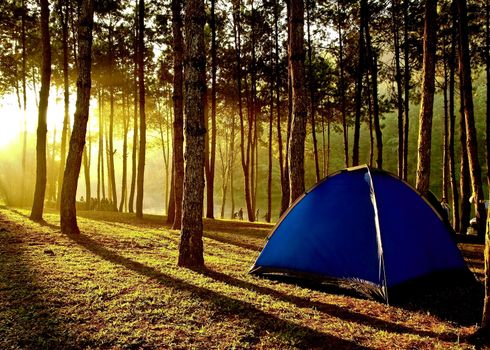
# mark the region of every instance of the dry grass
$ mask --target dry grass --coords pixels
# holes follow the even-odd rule
[[[132,215],[95,212],[81,212],[79,221],[83,234],[75,237],[61,235],[58,225],[59,215],[52,213],[46,215],[46,222],[34,223],[28,220],[26,210],[0,207],[0,349],[74,349],[78,348],[103,349],[247,349],[252,348],[275,349],[471,349],[476,347],[470,341],[480,314],[479,291],[453,290],[395,306],[387,306],[377,302],[252,277],[247,273],[271,229],[269,225],[215,220],[205,222],[205,270],[191,271],[176,266],[179,233],[168,228],[162,217],[152,216],[137,221]],[[464,246],[470,265],[481,273],[482,263],[481,246]]]

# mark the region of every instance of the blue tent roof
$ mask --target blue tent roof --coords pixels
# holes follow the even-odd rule
[[[367,165],[341,171],[324,179],[302,197],[285,213],[272,232],[266,244],[251,270],[255,274],[281,273],[358,281],[376,287],[386,300],[388,288],[438,272],[456,270],[468,270],[459,250],[452,239],[450,229],[430,204],[410,186],[393,175],[383,171],[370,169]]]

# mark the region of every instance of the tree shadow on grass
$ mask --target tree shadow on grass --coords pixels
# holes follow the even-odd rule
[[[59,312],[59,306],[55,300],[49,298],[49,291],[40,285],[36,277],[38,273],[29,265],[31,257],[27,256],[24,246],[22,226],[11,224],[0,234],[2,245],[0,249],[0,291],[0,348],[5,349],[9,348],[32,349],[63,349],[80,347],[77,340],[71,336]]]
[[[238,221],[231,224],[234,226],[221,227],[216,231],[215,225],[211,224],[212,230],[207,230],[205,227],[204,236],[205,237],[221,243],[233,245],[245,249],[253,251],[260,251],[264,243],[258,244],[239,238],[246,236],[252,238],[259,239],[266,236],[264,233],[259,235],[242,230],[238,228],[237,232],[230,233],[230,230],[235,230],[235,224],[238,227],[248,227],[255,224],[242,224]],[[145,219],[137,219],[140,220],[135,222],[136,218],[121,216],[114,217],[114,220],[102,216],[86,214],[88,212],[81,212],[79,216],[87,219],[101,222],[116,227],[126,229],[132,228],[143,233],[147,227],[155,229],[170,229],[170,225],[166,224],[165,220],[156,218]],[[139,226],[138,223],[143,223],[144,227]]]
[[[283,293],[274,289],[254,284],[231,276],[223,273],[205,268],[196,271],[215,280],[237,287],[254,291],[258,293],[268,295],[279,300],[291,303],[298,307],[314,308],[319,311],[346,321],[372,327],[384,331],[403,334],[412,334],[424,337],[436,338],[444,341],[453,342],[458,340],[458,335],[453,333],[437,333],[429,331],[417,330],[406,326],[367,315],[338,306],[334,304],[329,304]]]
[[[254,329],[254,336],[242,340],[250,345],[259,343],[261,334],[273,333],[280,337],[285,335],[297,346],[301,348],[313,348],[317,347],[335,349],[367,349],[351,341],[346,340],[299,325],[276,317],[258,309],[252,304],[226,296],[211,290],[195,286],[184,281],[163,273],[154,268],[121,256],[114,252],[100,245],[95,241],[83,234],[68,236],[76,243],[107,261],[124,267],[141,275],[152,279],[165,286],[191,292],[194,297],[211,302],[215,308],[224,314],[232,313],[247,321]]]
[[[43,219],[39,220],[33,220],[27,215],[21,212],[16,209],[8,207],[7,209],[12,212],[27,219],[37,223],[42,226],[50,228],[56,230],[60,230],[60,226],[49,223]]]

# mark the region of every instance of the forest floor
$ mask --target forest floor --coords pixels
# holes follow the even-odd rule
[[[253,277],[247,273],[260,251],[272,225],[220,220],[205,220],[205,269],[195,271],[176,267],[179,232],[169,229],[162,216],[146,216],[144,220],[136,220],[133,215],[103,212],[79,212],[79,223],[82,233],[79,237],[60,234],[58,213],[48,212],[43,223],[28,221],[28,210],[0,207],[0,349],[108,349],[247,349],[252,348],[275,349],[465,349],[482,348],[472,337],[481,316],[482,288],[455,288],[390,306],[375,301]],[[483,266],[482,246],[466,244],[461,247],[472,270],[481,278]]]

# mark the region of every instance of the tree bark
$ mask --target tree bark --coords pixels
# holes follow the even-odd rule
[[[402,79],[400,61],[399,27],[398,17],[399,13],[398,5],[399,5],[397,0],[392,0],[392,16],[393,38],[395,57],[395,69],[396,95],[396,106],[398,114],[398,172],[398,176],[401,180],[403,177],[404,145],[403,115],[404,110],[403,109],[402,86]]]
[[[113,81],[109,81],[110,112],[109,119],[109,132],[108,139],[109,143],[108,152],[108,161],[109,169],[108,173],[111,186],[112,200],[112,210],[118,212],[117,201],[117,191],[115,175],[114,154],[115,154],[114,145],[114,85]],[[113,31],[112,24],[112,14],[109,27],[109,73],[112,77],[113,71],[114,62],[113,44],[114,46],[112,31]]]
[[[69,88],[69,56],[68,49],[69,51],[68,42],[68,26],[69,8],[66,0],[64,2],[65,8],[65,12],[63,12],[63,8],[61,5],[59,13],[62,30],[62,41],[63,63],[63,76],[64,98],[64,113],[61,144],[60,162],[58,176],[57,207],[60,208],[60,194],[63,181],[63,177],[66,160],[67,144],[70,125],[69,106],[69,98],[70,93]]]
[[[403,148],[403,180],[407,181],[408,177],[408,155],[409,135],[410,115],[409,117],[410,101],[409,97],[410,95],[410,65],[408,32],[409,18],[408,12],[409,4],[409,0],[404,0],[403,5],[403,9],[404,27],[403,31],[404,41],[404,48],[403,46],[404,54],[404,110],[403,133],[404,131],[403,139],[404,143]]]
[[[129,109],[127,106],[127,97],[123,95],[123,153],[122,157],[123,162],[122,169],[121,193],[121,197],[119,207],[119,212],[123,212],[125,208],[124,208],[127,201],[127,159],[128,155],[127,148],[127,143],[129,124]]]
[[[132,171],[128,206],[128,210],[131,214],[134,212],[133,207],[135,194],[137,173],[138,151],[138,117],[139,113],[138,106],[138,102],[139,98],[138,93],[138,29],[137,3],[135,7],[134,26],[134,35],[133,39],[134,43],[133,62],[134,69],[133,70],[133,86],[134,108],[134,114],[132,149]]]
[[[460,141],[462,152],[461,150],[460,167],[460,188],[461,198],[460,225],[460,234],[466,234],[469,223],[471,211],[471,206],[469,201],[470,197],[470,179],[468,159],[468,155],[465,151],[465,147],[467,138],[467,133],[464,112],[464,98],[460,98]],[[460,83],[460,96],[463,96],[462,85]]]
[[[105,183],[104,160],[104,129],[103,106],[102,93],[102,89],[103,88],[99,87],[98,95],[99,115],[99,158],[98,171],[100,174],[100,184],[102,195],[102,199],[106,199]]]
[[[90,164],[88,158],[89,158],[87,154],[88,150],[88,149],[85,145],[83,153],[83,166],[84,170],[85,186],[86,191],[85,196],[85,210],[90,210],[91,193],[90,176]]]
[[[281,81],[279,61],[280,48],[279,45],[279,32],[278,27],[279,15],[278,0],[274,0],[274,53],[275,65],[274,69],[275,77],[275,94],[276,104],[277,126],[277,136],[279,160],[279,166],[281,186],[281,202],[280,215],[286,211],[289,204],[289,185],[285,170],[287,164],[285,164],[284,157],[282,134],[281,127],[281,110],[280,91]]]
[[[451,188],[452,204],[452,225],[455,232],[460,232],[459,200],[458,183],[456,177],[456,173],[455,144],[455,125],[456,121],[454,104],[455,76],[456,37],[456,26],[453,12],[453,23],[451,31],[451,45],[449,59],[448,63],[449,67],[449,95],[448,99],[449,107],[449,130],[448,141],[449,163],[449,168]]]
[[[251,43],[251,65],[250,69],[251,85],[248,107],[249,111],[247,147],[247,154],[249,174],[249,196],[250,206],[247,201],[247,215],[250,222],[256,221],[256,192],[257,164],[257,145],[258,133],[257,126],[258,122],[257,113],[257,71],[256,48],[256,39],[255,35],[256,27],[255,21],[256,15],[254,8],[254,0],[251,0],[251,25],[250,29]],[[245,79],[245,88],[247,91],[247,79]]]
[[[481,169],[478,154],[477,135],[476,131],[474,114],[472,90],[472,83],[470,57],[469,53],[467,13],[467,9],[466,0],[456,0],[459,22],[459,37],[460,41],[459,50],[459,57],[460,61],[459,65],[464,103],[464,109],[466,129],[466,150],[468,154],[469,168],[473,194],[472,194],[478,226],[478,236],[483,242],[486,222],[486,215],[481,175]]]
[[[358,62],[356,76],[355,105],[354,137],[353,144],[352,166],[356,166],[359,165],[359,153],[360,131],[361,120],[362,104],[362,93],[363,77],[365,69],[365,43],[364,39],[367,17],[367,0],[360,0],[360,23],[358,45]]]
[[[170,199],[168,203],[167,218],[167,224],[173,225],[175,221],[176,214],[174,213],[176,212],[175,205],[175,199],[174,201],[175,196],[174,192],[175,190],[175,186],[171,186],[169,196]],[[175,182],[174,178],[175,174],[174,166],[174,162],[172,162],[171,167],[171,173],[170,171],[171,177],[171,183]]]
[[[364,24],[365,26],[364,31],[366,38],[366,48],[368,60],[368,65],[371,76],[371,86],[370,86],[372,98],[373,120],[374,127],[376,138],[376,143],[377,153],[376,162],[377,168],[382,169],[383,165],[383,149],[382,132],[380,124],[378,92],[378,71],[377,54],[373,48],[371,43],[370,28],[369,29],[370,15],[369,9],[367,6],[366,11]]]
[[[91,84],[91,63],[92,41],[93,15],[93,0],[82,0],[80,17],[78,26],[79,30],[78,36],[79,42],[79,60],[77,86],[77,96],[73,130],[70,141],[70,146],[67,158],[67,164],[65,169],[61,197],[61,208],[60,213],[61,231],[66,234],[77,234],[80,232],[76,220],[76,196],[77,186],[85,140],[86,130],[89,113],[90,94]]]
[[[144,184],[145,159],[146,153],[146,126],[145,103],[145,91],[144,68],[145,47],[144,38],[145,26],[144,22],[145,12],[145,5],[144,0],[139,0],[138,13],[139,11],[138,22],[139,20],[138,31],[138,71],[139,93],[139,112],[140,122],[139,149],[136,196],[136,218],[143,218],[143,206]]]
[[[26,179],[27,175],[26,171],[27,155],[27,63],[26,40],[26,27],[25,23],[26,13],[27,9],[25,5],[25,0],[22,0],[21,4],[22,8],[21,23],[21,34],[22,56],[22,79],[23,101],[22,107],[23,109],[23,138],[22,161],[22,198],[21,202],[24,206],[26,197]]]
[[[231,133],[230,148],[229,154],[230,160],[229,168],[230,186],[231,213],[230,218],[233,219],[235,208],[234,185],[234,180],[235,158],[235,134],[236,130],[235,119],[235,114],[233,114],[232,121]]]
[[[490,78],[490,1],[486,0],[486,42],[485,46],[486,58],[486,136],[486,154],[487,176],[487,183],[490,188],[490,90],[489,86]]]
[[[211,0],[210,28],[211,30],[211,140],[209,160],[206,169],[206,189],[207,193],[206,198],[206,217],[214,220],[214,184],[215,170],[216,148],[216,77],[217,63],[216,52],[217,48],[216,39],[216,31],[215,8],[215,0]]]
[[[443,132],[443,151],[442,178],[442,195],[444,199],[448,200],[449,192],[449,184],[450,180],[449,167],[449,112],[448,87],[448,83],[449,79],[448,74],[448,63],[447,46],[445,37],[443,37],[443,70],[444,80],[442,89],[443,91],[443,98],[444,112],[443,125],[444,123]]]
[[[327,148],[326,165],[326,169],[325,176],[328,176],[330,173],[330,166],[331,146],[331,122],[330,118],[328,119],[327,120]]]
[[[44,203],[46,187],[46,159],[47,113],[49,94],[51,75],[51,50],[49,24],[49,4],[48,0],[41,0],[41,40],[42,58],[41,81],[41,86],[39,102],[36,151],[36,181],[34,199],[30,216],[31,220],[41,220],[43,216]]]
[[[346,103],[345,82],[343,50],[342,22],[341,19],[342,14],[341,9],[341,3],[339,0],[337,4],[338,8],[338,22],[339,44],[339,59],[340,79],[339,86],[341,103],[342,125],[344,146],[345,168],[349,167],[349,148],[348,131],[347,118]]]
[[[199,267],[204,265],[202,236],[203,230],[202,218],[204,189],[204,144],[206,131],[204,125],[204,102],[206,82],[205,73],[205,67],[206,63],[204,37],[205,12],[203,0],[187,0],[185,6],[184,19],[185,41],[185,61],[184,77],[186,82],[185,89],[185,117],[184,121],[185,143],[185,169],[181,236],[179,246],[179,252],[178,265],[186,267]]]
[[[56,126],[54,129],[51,146],[51,154],[50,163],[49,168],[50,166],[49,186],[48,199],[51,201],[56,201],[56,179],[55,165],[56,143],[56,137],[57,131]]]
[[[112,190],[111,171],[110,149],[109,140],[109,132],[108,130],[109,128],[107,124],[104,127],[106,131],[104,136],[105,138],[106,161],[107,181],[107,195],[109,202],[111,206],[111,210],[113,210],[113,194]]]
[[[311,30],[310,26],[311,4],[311,0],[306,0],[307,27],[308,58],[309,89],[310,105],[310,116],[312,131],[313,148],[314,156],[315,168],[316,182],[320,182],[320,172],[318,150],[316,133],[315,118],[316,107],[315,92],[316,89],[315,78],[313,70],[312,53]]]
[[[273,157],[272,153],[273,133],[274,102],[274,81],[273,72],[271,68],[269,92],[270,96],[269,107],[269,117],[268,150],[268,167],[267,190],[267,211],[265,217],[266,222],[270,222],[271,217],[272,205],[272,163]],[[273,66],[272,58],[274,58],[271,51],[271,67]]]
[[[290,65],[292,89],[292,116],[291,133],[289,137],[289,156],[288,160],[289,164],[290,178],[290,203],[292,203],[305,192],[304,174],[304,152],[306,131],[307,109],[304,75],[304,60],[305,56],[304,47],[304,7],[303,0],[290,0],[290,16],[288,24],[290,28],[289,47],[289,53],[288,57]]]
[[[253,221],[254,211],[253,213],[252,204],[250,180],[250,153],[252,133],[253,127],[252,122],[252,118],[248,112],[247,140],[245,140],[245,125],[243,112],[242,91],[242,77],[241,54],[241,0],[234,0],[233,5],[234,31],[236,62],[237,95],[238,99],[238,107],[240,123],[240,147],[241,161],[244,178],[244,187],[246,204],[248,217],[250,221]],[[245,149],[245,141],[247,143],[246,150]],[[249,113],[252,108],[249,107]]]
[[[437,0],[426,0],[425,7],[424,33],[423,48],[423,57],[421,99],[421,104],[419,116],[418,151],[418,160],[417,169],[416,188],[421,194],[425,195],[429,192],[430,180],[431,140],[434,95],[435,87],[435,67],[437,40]]]
[[[173,51],[173,67],[174,71],[173,84],[173,109],[174,113],[173,134],[174,138],[173,143],[173,168],[174,174],[173,178],[175,214],[172,228],[178,230],[181,228],[182,214],[182,204],[184,173],[183,142],[184,144],[183,125],[183,98],[182,94],[183,88],[183,47],[182,28],[181,5],[181,1],[177,0],[172,0]]]

